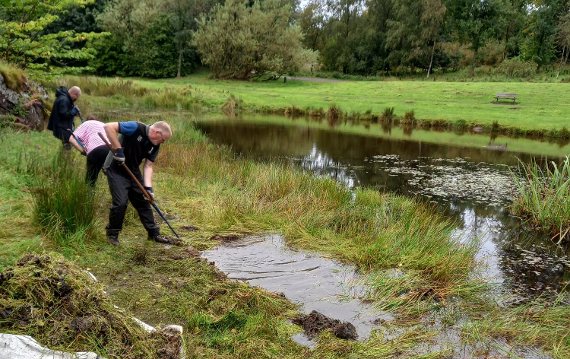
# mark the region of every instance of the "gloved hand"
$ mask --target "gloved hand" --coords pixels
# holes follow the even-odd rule
[[[125,159],[124,152],[123,148],[117,148],[113,157],[113,158],[119,166],[125,163]]]
[[[144,186],[144,188],[149,194],[153,201],[154,201],[154,195],[153,188],[151,187]],[[145,195],[145,199],[149,200],[146,197]]]
[[[81,150],[81,155],[86,156],[87,156],[87,154],[85,150],[83,150],[82,152]]]
[[[73,107],[70,112],[72,112],[70,113],[74,116],[77,116],[79,112],[79,109],[77,107]]]

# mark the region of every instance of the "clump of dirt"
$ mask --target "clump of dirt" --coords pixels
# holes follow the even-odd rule
[[[200,252],[193,247],[189,246],[191,247],[186,247],[181,249],[181,250],[175,252],[171,252],[170,259],[177,260],[183,260],[192,257],[196,258],[198,261],[201,260],[206,260],[201,258],[200,257]]]
[[[222,242],[230,242],[238,240],[242,238],[237,235],[234,234],[226,235],[215,234],[208,239],[213,240],[218,240]]]
[[[177,246],[182,246],[184,245],[184,241],[180,238],[178,238],[170,236],[160,236],[155,239],[155,241],[158,243],[169,244]]]
[[[171,350],[160,350],[168,347],[172,341],[168,336],[157,332],[149,334],[126,313],[117,309],[106,295],[102,284],[93,281],[78,267],[62,258],[49,255],[29,254],[20,259],[15,266],[6,269],[0,273],[0,331],[8,331],[32,336],[42,345],[55,350],[105,352],[105,357],[136,358],[170,358]]]
[[[293,320],[293,323],[303,327],[306,335],[311,339],[317,336],[322,330],[331,330],[334,335],[339,338],[349,340],[356,340],[358,336],[356,329],[353,324],[346,322],[342,322],[339,320],[330,318],[316,311],[312,311],[309,315],[301,315]]]
[[[194,231],[199,231],[199,228],[196,227],[191,225],[186,225],[179,228],[183,229],[182,230],[191,232]]]

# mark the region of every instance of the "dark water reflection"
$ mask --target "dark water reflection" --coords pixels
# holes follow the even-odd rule
[[[209,137],[213,142],[230,146],[236,153],[263,161],[284,161],[294,163],[317,174],[333,178],[350,186],[365,186],[417,197],[433,203],[455,219],[458,225],[457,236],[467,239],[477,237],[482,238],[482,247],[478,257],[487,264],[486,275],[490,280],[500,283],[523,296],[558,293],[570,278],[567,250],[552,243],[549,239],[525,230],[518,219],[510,217],[504,207],[510,205],[515,188],[510,174],[519,161],[530,162],[532,155],[507,151],[500,147],[465,147],[454,145],[427,143],[419,141],[372,137],[337,132],[333,130],[316,128],[301,124],[290,126],[244,120],[237,121],[210,121],[197,123],[197,127]]]

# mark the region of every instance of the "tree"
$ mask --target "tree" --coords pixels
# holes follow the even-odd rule
[[[185,55],[195,61],[197,60],[197,56],[195,48],[191,44],[192,34],[197,28],[197,24],[196,20],[200,15],[208,12],[212,7],[220,2],[219,0],[165,0],[163,8],[169,18],[170,25],[177,45],[178,57],[177,78],[181,77],[183,62]]]
[[[325,39],[324,26],[325,28],[325,12],[324,5],[322,0],[311,0],[301,12],[299,16],[299,25],[304,35],[303,45],[315,51],[322,51],[324,45]]]
[[[79,61],[84,61],[93,57],[93,52],[85,48],[86,41],[96,38],[104,34],[92,32],[88,33],[84,32],[80,33],[70,30],[47,32],[46,28],[53,22],[58,20],[58,14],[68,7],[75,6],[85,6],[94,0],[55,0],[51,1],[33,0],[0,0],[0,57],[10,63],[16,64],[29,71],[40,70],[51,72],[78,72],[85,69],[73,66]]]
[[[194,34],[193,43],[201,54],[203,63],[209,66],[215,77],[242,79],[249,79],[252,75],[256,77],[267,76],[278,79],[282,74],[296,72],[301,66],[314,62],[316,57],[315,53],[302,47],[303,36],[299,27],[289,25],[290,11],[289,6],[280,6],[279,0],[267,0],[251,4],[238,0],[228,0],[225,5],[219,5],[214,8],[208,17],[203,16],[199,22],[198,30]]]
[[[556,57],[556,34],[557,28],[561,14],[567,12],[567,7],[563,1],[555,0],[537,1],[533,6],[529,17],[529,21],[526,28],[523,32],[526,36],[522,48],[524,59],[531,60],[537,64],[537,72],[540,72],[541,67],[548,63]]]
[[[471,76],[474,76],[475,67],[478,61],[478,56],[480,48],[484,45],[486,40],[493,35],[496,29],[498,15],[501,8],[501,0],[448,0],[446,5],[449,16],[450,27],[460,42],[469,44],[474,52],[471,69]]]
[[[561,61],[557,73],[556,77],[558,78],[561,68],[566,65],[568,59],[570,47],[570,14],[566,14],[560,19],[558,27],[558,43],[562,48]]]
[[[327,40],[324,48],[322,52],[322,57],[325,68],[329,70],[340,71],[344,73],[365,72],[366,63],[361,46],[363,38],[359,32],[359,25],[361,18],[363,0],[331,0],[327,2],[327,11],[331,16],[326,26]]]
[[[440,30],[440,28],[444,20],[444,16],[447,8],[442,4],[441,0],[422,0],[424,12],[421,17],[422,30],[421,39],[425,42],[432,43],[431,55],[426,78],[429,78],[432,68],[436,45]]]

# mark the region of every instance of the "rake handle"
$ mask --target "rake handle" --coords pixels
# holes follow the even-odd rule
[[[125,169],[132,179],[143,193],[151,205],[154,205],[154,200],[142,185],[140,182],[132,172],[126,165],[127,164],[123,163],[120,165]],[[100,131],[98,134],[99,136],[107,146],[113,154],[115,154],[115,150],[111,144],[110,144]]]

